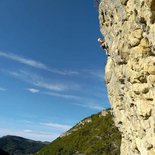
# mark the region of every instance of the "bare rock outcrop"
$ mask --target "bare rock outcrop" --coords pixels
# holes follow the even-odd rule
[[[109,98],[112,106],[113,112],[115,119],[116,126],[118,127],[122,134],[121,155],[155,155],[155,0],[101,0],[99,8],[99,12],[100,30],[104,37],[108,55],[107,58],[106,71],[106,80]]]

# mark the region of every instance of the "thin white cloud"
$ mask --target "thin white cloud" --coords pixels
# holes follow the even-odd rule
[[[33,88],[28,88],[27,90],[32,93],[38,93],[40,90]]]
[[[69,95],[57,93],[49,92],[41,92],[41,93],[46,95],[53,96],[61,98],[70,99],[78,101],[80,103],[71,103],[71,104],[82,107],[91,109],[95,110],[99,110],[100,111],[104,109],[103,106],[101,106],[98,104],[93,103],[96,102],[89,99],[81,97],[74,95]]]
[[[75,75],[79,75],[79,72],[77,71],[65,70],[61,71],[57,69],[52,69],[51,71],[51,69],[48,71],[62,75],[69,75],[67,76]]]
[[[99,110],[100,111],[104,109],[103,107],[97,104],[86,104],[76,103],[76,105],[87,108],[95,110]]]
[[[80,74],[76,71],[64,70],[60,70],[48,67],[48,66],[38,61],[23,57],[12,53],[4,52],[0,51],[0,57],[6,58],[17,62],[25,65],[30,66],[35,68],[44,70],[52,72],[57,74],[66,75],[77,75]]]
[[[104,79],[104,70],[88,70],[88,73],[94,77],[98,78],[98,79],[103,81]]]
[[[13,76],[29,83],[35,86],[46,89],[54,91],[64,91],[72,89],[77,89],[78,87],[78,85],[76,84],[67,84],[55,82],[51,82],[51,80],[44,78],[43,77],[36,74],[30,73],[23,70],[21,70],[17,72],[8,72],[9,74]]]
[[[49,136],[51,135],[51,133],[39,131],[34,131],[29,129],[25,129],[24,131],[23,129],[23,132],[32,134],[36,135],[40,135]]]
[[[7,89],[0,87],[0,91],[6,91]]]
[[[68,90],[68,87],[66,85],[58,83],[51,83],[44,81],[37,81],[33,83],[35,85],[39,87],[45,88],[51,90],[57,91],[61,91]]]
[[[46,127],[55,128],[53,129],[61,130],[65,131],[70,129],[72,126],[68,125],[60,124],[49,122],[45,123],[39,123],[42,125]]]
[[[33,122],[29,120],[22,120],[22,122],[25,122],[27,124],[33,124]]]
[[[8,53],[0,51],[0,57],[2,57],[13,60],[14,61],[27,65],[31,66],[35,68],[47,70],[49,70],[47,66],[42,63],[38,62],[34,60],[25,58],[14,54],[12,53]]]
[[[58,97],[68,99],[73,99],[77,100],[78,99],[82,99],[78,96],[66,94],[63,94],[51,92],[43,92],[41,93],[46,95]]]

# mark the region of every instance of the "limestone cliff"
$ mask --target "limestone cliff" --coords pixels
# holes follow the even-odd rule
[[[107,55],[106,76],[106,80],[108,92],[109,97],[115,118],[115,122],[122,134],[121,155],[155,155],[155,0],[101,0],[99,8],[99,12],[100,30],[104,37],[108,56]]]

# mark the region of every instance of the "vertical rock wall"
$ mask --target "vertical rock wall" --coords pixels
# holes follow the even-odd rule
[[[108,93],[111,104],[115,118],[115,122],[119,129],[122,133],[121,155],[155,155],[155,0],[101,0],[99,8],[99,13],[100,29],[105,39],[107,50],[108,55],[106,69],[106,80],[108,91]]]

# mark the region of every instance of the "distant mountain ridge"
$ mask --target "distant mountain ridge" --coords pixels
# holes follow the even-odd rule
[[[103,111],[86,118],[80,122],[68,131],[55,140],[50,144],[46,146],[36,153],[35,155],[119,155],[120,153],[120,149],[121,137],[120,133],[116,127],[115,126],[113,121],[113,117],[110,110],[104,111],[106,110]]]
[[[43,147],[46,146],[46,143],[38,141],[36,141],[24,138],[21,137],[8,135],[9,136],[5,136],[1,138],[0,139],[0,149],[1,149],[7,152],[11,155],[30,155],[35,153]],[[3,155],[1,152],[0,155],[2,154]]]

